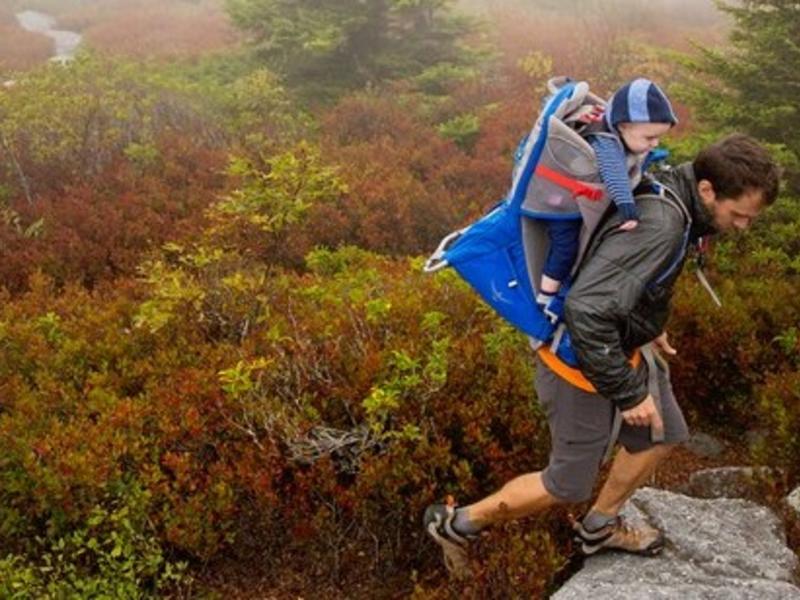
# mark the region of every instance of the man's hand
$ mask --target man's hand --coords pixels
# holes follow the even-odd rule
[[[658,437],[659,432],[663,438],[663,422],[661,416],[658,411],[652,395],[648,394],[646,398],[638,405],[630,409],[622,411],[621,414],[626,423],[632,426],[651,426],[654,438]]]
[[[659,349],[663,351],[668,355],[673,356],[677,354],[677,350],[670,345],[668,341],[668,336],[666,331],[653,340],[653,344]]]

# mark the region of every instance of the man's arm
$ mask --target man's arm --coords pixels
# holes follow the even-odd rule
[[[642,402],[648,394],[646,373],[643,369],[633,370],[622,348],[621,334],[633,310],[646,290],[646,286],[667,269],[680,250],[683,232],[683,218],[675,208],[658,199],[644,199],[648,206],[642,206],[640,225],[635,230],[623,231],[616,228],[606,233],[582,267],[568,296],[565,307],[565,319],[582,372],[603,396],[607,397],[624,411]]]

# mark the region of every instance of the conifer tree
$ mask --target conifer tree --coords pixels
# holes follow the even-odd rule
[[[795,0],[744,0],[733,4],[720,4],[720,8],[732,16],[734,24],[730,37],[730,45],[722,49],[703,48],[698,58],[687,61],[693,75],[691,84],[686,91],[687,97],[696,109],[695,118],[716,128],[734,129],[746,132],[767,142],[781,145],[784,150],[782,160],[787,168],[787,179],[793,192],[800,192],[800,103],[800,3]]]
[[[470,54],[458,44],[461,37],[471,29],[470,21],[452,14],[452,0],[290,0],[226,0],[226,7],[234,23],[249,35],[257,54],[271,68],[284,75],[289,85],[303,89],[309,95],[316,93],[331,97],[341,92],[393,78],[418,74],[430,65],[445,63],[463,64]]]

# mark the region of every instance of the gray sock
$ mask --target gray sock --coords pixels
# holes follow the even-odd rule
[[[615,519],[615,515],[609,515],[595,511],[590,511],[581,521],[584,528],[588,531],[598,531]]]
[[[481,531],[482,527],[469,519],[467,512],[464,508],[456,508],[455,515],[452,524],[451,524],[456,533],[467,536],[472,535],[476,535]]]

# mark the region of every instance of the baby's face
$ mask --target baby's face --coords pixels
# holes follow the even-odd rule
[[[635,154],[639,154],[647,152],[657,147],[661,137],[667,133],[671,128],[671,124],[665,123],[636,123],[624,122],[618,124],[617,128],[626,145],[631,152]]]

